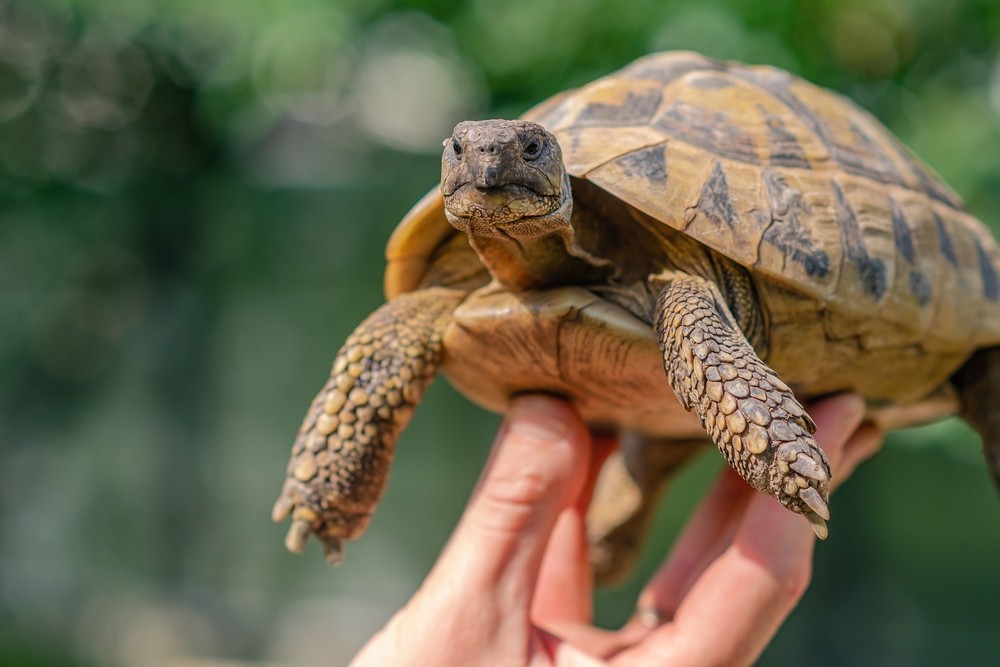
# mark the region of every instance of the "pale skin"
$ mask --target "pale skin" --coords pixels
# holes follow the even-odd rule
[[[533,395],[513,399],[482,477],[449,543],[417,593],[365,647],[352,663],[354,667],[436,665],[553,666],[640,665],[750,665],[757,659],[804,593],[810,578],[815,537],[808,525],[771,498],[755,492],[731,470],[724,471],[678,539],[671,553],[640,594],[635,616],[621,630],[609,631],[592,626],[592,583],[583,518],[596,475],[615,442],[606,438],[592,438],[585,424],[567,403],[555,398]],[[812,405],[809,409],[838,484],[847,479],[855,467],[878,450],[883,433],[863,421],[865,403],[856,395],[840,395]]]

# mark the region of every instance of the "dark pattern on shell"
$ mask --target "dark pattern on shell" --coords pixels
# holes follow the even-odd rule
[[[712,172],[702,189],[696,208],[702,212],[716,225],[724,225],[730,229],[734,228],[738,220],[726,177],[720,162],[716,161]]]
[[[730,117],[726,114],[705,109],[677,100],[654,120],[653,126],[670,136],[709,151],[718,156],[754,164],[759,163],[756,147],[752,138],[737,125],[730,121]]]
[[[802,266],[809,276],[824,277],[829,273],[829,258],[826,252],[816,244],[811,235],[807,224],[811,211],[801,192],[789,186],[781,174],[773,169],[766,169],[763,174],[771,207],[771,222],[764,234],[763,240],[778,248],[783,254]]]
[[[810,165],[801,146],[794,134],[786,128],[780,117],[768,113],[763,107],[759,107],[768,127],[772,147],[770,153],[769,161],[772,166],[809,169]]]
[[[901,208],[898,203],[894,198],[890,197],[891,214],[895,246],[905,259],[912,264],[915,260],[916,256],[916,252],[912,233]]]
[[[863,288],[868,295],[878,300],[885,294],[887,286],[886,272],[884,264],[880,259],[870,257],[864,244],[859,224],[855,213],[840,187],[835,180],[833,186],[835,198],[837,220],[840,227],[846,258],[858,268]]]
[[[908,148],[896,142],[897,151],[917,178],[924,193],[931,198],[959,211],[967,211],[965,203],[934,175],[928,169]]]
[[[958,267],[959,263],[951,238],[946,228],[944,220],[935,212],[932,212],[939,238],[939,248],[942,254],[953,267]]]
[[[789,108],[820,140],[835,161],[847,172],[874,180],[884,184],[905,185],[895,165],[889,172],[865,167],[856,158],[856,153],[848,147],[836,143],[832,140],[828,129],[818,114],[788,87],[795,80],[789,73],[778,70],[763,70],[731,69],[730,74],[760,88]],[[893,141],[901,160],[908,164],[920,182],[923,192],[932,198],[958,210],[965,210],[965,204],[947,190],[907,149],[890,137]],[[882,159],[892,163],[891,159],[879,150]],[[863,141],[872,141],[865,134]]]
[[[936,180],[930,177],[925,170],[919,165],[915,165],[913,168],[924,191],[929,197],[938,201],[946,204],[957,210],[964,211],[967,209],[963,202],[952,197],[947,191],[940,187]]]
[[[796,117],[808,127],[832,153],[830,148],[831,142],[827,129],[815,112],[792,92],[788,86],[794,80],[789,73],[778,70],[741,70],[732,70],[732,74],[758,87],[766,92],[790,109]]]
[[[600,102],[593,102],[583,109],[577,118],[576,123],[581,126],[604,125],[618,126],[623,125],[643,125],[649,123],[659,107],[663,94],[662,89],[656,88],[640,93],[629,91],[623,101],[619,104],[611,104]]]
[[[991,301],[997,301],[1000,296],[1000,281],[993,263],[978,239],[974,240],[977,251],[979,267],[983,283],[983,293],[986,298]]]
[[[911,229],[900,206],[896,200],[890,196],[891,217],[895,247],[902,256],[911,266],[915,265],[916,257],[916,249]],[[926,305],[930,300],[933,294],[932,286],[924,273],[916,268],[911,268],[908,280],[909,289],[920,305]]]
[[[923,272],[916,270],[912,270],[909,275],[908,283],[911,292],[917,300],[919,304],[923,306],[929,303],[933,295],[933,289],[927,277]]]
[[[905,185],[894,162],[885,154],[874,140],[861,128],[851,120],[850,124],[852,144],[844,144],[836,141],[832,145],[834,159],[849,173],[887,184]]]
[[[630,178],[638,176],[643,178],[651,183],[662,187],[667,182],[667,172],[665,156],[666,146],[663,144],[631,152],[616,160],[625,175]]]

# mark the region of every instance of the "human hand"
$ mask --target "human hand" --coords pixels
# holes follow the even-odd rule
[[[668,558],[640,595],[637,614],[619,631],[607,631],[592,626],[592,584],[583,519],[597,473],[615,443],[606,439],[591,439],[586,426],[567,403],[546,396],[523,396],[513,400],[482,477],[457,528],[433,570],[407,605],[369,642],[353,662],[354,667],[437,665],[544,666],[753,664],[803,594],[810,580],[814,535],[807,522],[783,508],[776,500],[758,493],[727,468],[689,522]],[[830,461],[835,485],[844,481],[859,463],[873,454],[881,444],[881,431],[862,423],[864,403],[857,395],[841,395],[813,405],[809,410],[818,428],[816,435]]]

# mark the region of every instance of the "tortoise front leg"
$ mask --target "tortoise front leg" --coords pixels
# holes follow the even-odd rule
[[[827,458],[812,436],[815,426],[791,391],[757,355],[736,324],[725,302],[713,284],[701,278],[679,273],[662,276],[668,282],[659,295],[655,317],[656,329],[669,381],[684,407],[695,411],[708,432],[731,466],[752,486],[776,498],[789,510],[806,515],[819,539],[827,537],[828,504],[830,470]]]
[[[396,441],[441,363],[443,336],[452,314],[466,293],[443,288],[431,288],[401,295],[378,309],[355,330],[338,353],[328,382],[315,398],[303,422],[293,448],[284,486],[271,514],[276,522],[291,514],[293,521],[285,542],[288,549],[300,554],[310,533],[315,534],[323,546],[327,561],[337,563],[342,556],[342,539],[355,539],[363,533],[384,489]]]

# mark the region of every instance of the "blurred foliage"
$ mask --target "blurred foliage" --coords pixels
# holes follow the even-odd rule
[[[774,64],[849,95],[873,112],[936,168],[996,230],[1000,212],[1000,4],[992,0],[681,0],[507,0],[294,0],[0,0],[0,663],[7,665],[162,665],[205,656],[296,664],[341,664],[412,592],[438,552],[471,489],[497,422],[438,382],[404,438],[391,487],[371,531],[333,572],[314,551],[295,559],[281,549],[282,528],[267,521],[293,434],[340,341],[381,299],[382,246],[400,216],[437,178],[439,141],[461,118],[516,115],[550,94],[600,76],[651,50],[689,48],[719,57]],[[766,655],[762,664],[986,664],[996,659],[1000,593],[1000,507],[971,433],[955,422],[902,433],[838,495],[832,537],[818,548],[814,586]],[[681,478],[667,499],[639,578],[653,569],[719,466],[718,456],[706,456]],[[629,615],[637,588],[600,594],[599,621],[612,626]]]

